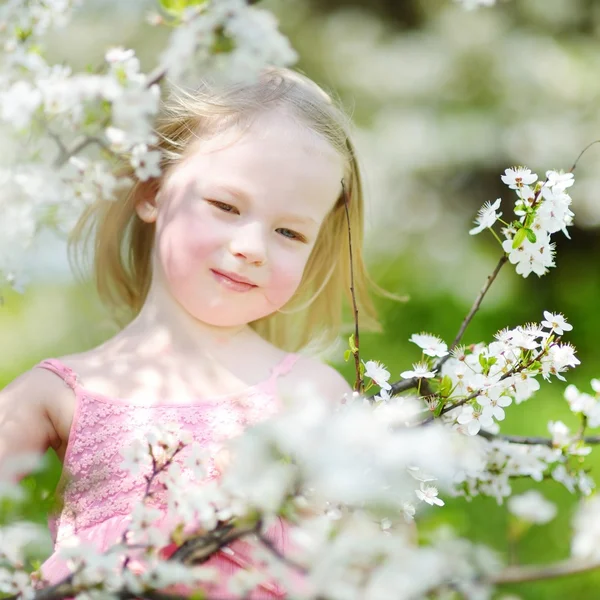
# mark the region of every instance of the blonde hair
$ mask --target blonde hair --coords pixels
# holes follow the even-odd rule
[[[381,331],[376,312],[368,292],[370,287],[390,297],[369,278],[362,253],[364,204],[360,173],[354,148],[349,137],[349,122],[344,113],[318,85],[300,73],[285,68],[267,68],[256,82],[224,85],[206,81],[195,91],[174,90],[164,103],[155,125],[158,140],[157,147],[161,152],[162,176],[144,182],[137,179],[131,166],[120,171],[134,181],[116,202],[100,199],[86,208],[72,232],[69,242],[69,257],[77,269],[90,244],[93,250],[93,275],[100,299],[110,309],[115,321],[122,325],[139,313],[148,294],[152,275],[152,254],[155,226],[140,219],[134,207],[145,198],[155,197],[164,179],[180,161],[194,141],[231,127],[248,125],[253,118],[270,109],[281,109],[330,143],[344,158],[346,167],[341,195],[323,223],[296,293],[281,310],[249,324],[255,331],[274,345],[288,351],[298,351],[308,347],[323,349],[335,341],[342,327],[344,297],[352,304],[350,285],[350,255],[345,205],[347,201],[352,238],[354,291],[359,313],[361,331]]]

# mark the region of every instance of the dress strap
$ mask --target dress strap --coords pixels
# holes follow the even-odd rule
[[[53,372],[61,378],[71,389],[75,390],[79,383],[79,379],[76,373],[71,369],[65,365],[58,359],[52,358],[43,360],[34,367],[43,368]]]
[[[300,357],[300,354],[292,353],[288,353],[280,363],[275,366],[272,370],[271,378],[274,379],[289,372]]]

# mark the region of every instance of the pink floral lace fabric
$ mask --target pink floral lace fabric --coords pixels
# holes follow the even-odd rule
[[[143,472],[133,475],[122,467],[123,459],[120,452],[137,439],[144,438],[156,423],[173,425],[190,433],[193,439],[207,449],[209,456],[214,457],[224,442],[239,434],[248,426],[259,422],[276,413],[281,408],[276,386],[278,377],[290,371],[300,355],[288,354],[273,370],[269,379],[238,394],[213,398],[201,398],[190,404],[167,403],[152,405],[135,404],[98,394],[86,389],[75,373],[57,359],[44,360],[36,366],[52,371],[62,378],[75,393],[75,410],[63,466],[63,472],[58,488],[62,496],[63,506],[60,514],[49,517],[49,525],[56,550],[73,535],[93,544],[100,550],[105,550],[126,527],[127,517],[143,497],[146,484]],[[57,581],[65,573],[64,566],[50,558],[41,568],[46,579]],[[184,465],[185,449],[175,457],[185,477],[194,478]],[[208,478],[219,476],[213,459],[209,458]],[[160,494],[156,494],[153,502],[161,506]]]

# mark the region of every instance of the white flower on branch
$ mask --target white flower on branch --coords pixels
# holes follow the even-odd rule
[[[391,386],[388,382],[390,376],[390,372],[378,361],[370,360],[364,363],[365,367],[365,371],[364,376],[370,378],[383,390],[390,390]]]
[[[424,378],[426,379],[435,377],[435,372],[431,371],[429,365],[423,362],[419,362],[412,365],[412,370],[408,370],[401,373],[400,376],[405,379],[415,378],[419,379]]]
[[[6,0],[0,8],[0,32],[7,36],[9,42],[14,35],[13,41],[19,39],[19,43],[36,43],[38,38],[46,33],[49,29],[63,27],[69,22],[73,8],[81,5],[82,0],[32,0],[27,3],[27,10],[23,10],[23,2],[19,0]],[[17,37],[20,31],[31,31],[32,39]]]
[[[150,151],[146,144],[138,144],[133,148],[130,161],[135,170],[137,176],[141,181],[145,181],[151,178],[160,176],[161,171],[160,167],[161,155],[159,151]]]
[[[133,474],[139,473],[141,468],[149,465],[150,461],[148,446],[148,443],[140,439],[134,439],[129,446],[127,446],[120,451],[121,455],[124,459],[120,466]]]
[[[10,571],[0,567],[0,592],[12,595],[17,595],[25,600],[29,600],[34,597],[35,593],[31,578],[28,573],[21,571]]]
[[[23,130],[29,126],[33,115],[42,103],[42,96],[39,90],[26,81],[17,81],[6,91],[0,93],[0,117],[5,122],[11,125],[18,130]]]
[[[525,186],[529,186],[537,181],[538,177],[537,174],[531,172],[531,170],[524,167],[515,167],[513,168],[507,168],[504,175],[501,176],[501,180],[511,189],[517,190]]]
[[[478,396],[477,401],[483,409],[483,412],[488,416],[498,420],[504,420],[505,416],[504,408],[509,406],[512,402],[512,400],[509,396],[503,395],[499,395],[503,392],[497,391],[492,395],[484,395]]]
[[[551,234],[561,230],[568,239],[570,238],[567,227],[572,225],[574,214],[569,208],[572,202],[571,198],[568,194],[561,190],[558,191],[554,188],[548,188],[544,186],[541,191],[543,201],[537,210],[534,226],[546,231]]]
[[[7,562],[16,567],[24,564],[27,552],[33,548],[43,548],[47,546],[47,534],[44,527],[30,522],[23,521],[0,527],[0,564]]]
[[[572,412],[577,413],[582,413],[588,416],[597,404],[596,399],[587,393],[580,392],[576,386],[571,384],[565,388],[564,397],[567,401]]]
[[[484,229],[491,228],[502,215],[502,212],[496,212],[501,203],[501,199],[499,198],[492,204],[488,201],[484,203],[475,220],[477,226],[469,231],[469,235],[475,235],[483,231]]]
[[[540,493],[536,490],[531,490],[522,494],[513,496],[508,501],[508,508],[511,513],[521,519],[530,523],[541,525],[550,522],[557,515],[557,508],[555,504],[549,501]]]
[[[462,425],[466,425],[467,431],[469,435],[473,436],[477,435],[482,427],[486,428],[493,425],[492,413],[488,410],[477,410],[471,405],[466,405],[462,407],[461,412],[456,419],[457,422]]]
[[[547,183],[545,184],[555,192],[559,191],[563,191],[574,184],[574,174],[571,172],[565,173],[559,172],[552,170],[548,170],[546,173]]]
[[[511,386],[516,404],[519,404],[527,400],[532,397],[534,393],[540,389],[540,383],[535,378],[535,373],[531,373],[526,370],[519,372],[506,379],[506,382]]]
[[[596,496],[593,498],[583,501],[573,519],[573,526],[574,532],[571,544],[571,551],[574,556],[582,558],[600,559],[600,497]]]
[[[418,499],[431,505],[444,506],[444,501],[438,497],[438,489],[434,486],[428,486],[421,482],[419,490],[415,490],[415,493]]]
[[[565,378],[560,374],[570,368],[577,366],[581,362],[575,356],[575,348],[570,344],[552,344],[548,350],[547,354],[541,358],[542,368],[542,375],[545,379],[549,379],[550,375],[553,375],[565,382]]]
[[[183,22],[172,34],[166,49],[161,55],[160,64],[168,73],[169,79],[177,83],[186,83],[196,72],[213,73],[233,79],[248,79],[256,76],[262,68],[268,65],[281,66],[293,64],[297,59],[297,55],[290,45],[288,39],[277,30],[277,21],[271,13],[250,5],[243,0],[222,0],[205,7],[188,9],[183,17]],[[231,40],[233,46],[231,50],[215,54],[212,50],[223,34]]]
[[[558,335],[562,336],[565,331],[570,331],[574,328],[568,323],[563,315],[558,313],[556,314],[548,311],[544,311],[544,319],[541,323],[542,326],[549,329]]]
[[[511,264],[516,264],[516,272],[525,278],[533,272],[539,276],[545,275],[549,268],[555,266],[554,260],[555,246],[550,240],[549,236],[546,232],[542,231],[536,233],[536,241],[532,242],[526,238],[515,248],[513,248],[513,239],[506,239],[502,244],[503,249],[508,255]]]
[[[426,333],[422,333],[418,334],[413,334],[409,340],[417,345],[422,349],[424,354],[431,357],[442,357],[448,355],[448,346],[437,336]]]
[[[554,447],[562,448],[568,445],[572,441],[572,437],[569,428],[561,421],[548,421],[548,430],[552,437],[552,443]]]
[[[143,503],[141,503],[135,506],[131,514],[131,520],[129,528],[128,542],[143,543],[156,547],[162,547],[168,544],[169,540],[169,534],[157,526],[157,521],[161,518],[163,513],[158,509]]]
[[[386,402],[390,400],[391,399],[391,395],[389,391],[385,388],[381,388],[379,392],[375,397],[376,402],[378,400]],[[391,390],[391,385],[390,388]]]

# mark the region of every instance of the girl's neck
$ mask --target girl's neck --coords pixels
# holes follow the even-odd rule
[[[186,356],[218,358],[230,354],[234,345],[238,354],[247,345],[256,347],[257,341],[266,342],[246,324],[229,327],[216,326],[199,321],[191,315],[161,286],[153,283],[140,313],[121,333],[127,337],[133,337],[140,343],[139,352],[168,354]]]

